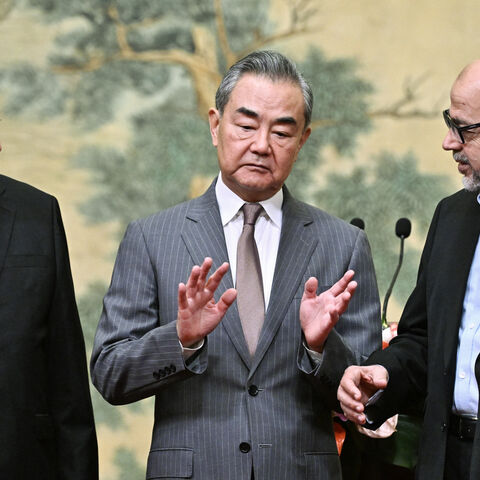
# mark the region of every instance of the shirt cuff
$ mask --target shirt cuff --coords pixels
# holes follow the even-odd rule
[[[323,353],[320,353],[312,350],[308,348],[304,341],[303,345],[308,354],[308,355],[315,367],[320,365],[322,363],[323,357]]]
[[[179,343],[180,345],[182,350],[182,354],[185,361],[187,360],[193,355],[201,349],[204,345],[205,340],[203,338],[202,340],[198,342],[191,347],[184,347],[180,341],[179,339]]]

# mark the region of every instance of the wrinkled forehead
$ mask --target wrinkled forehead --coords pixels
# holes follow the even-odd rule
[[[480,117],[480,76],[465,75],[459,77],[454,83],[451,89],[450,96],[450,112],[453,119],[457,117],[460,119],[474,122],[478,122]]]
[[[480,114],[480,62],[476,62],[463,69],[453,84],[450,92],[451,110],[463,109],[473,111],[479,110]]]

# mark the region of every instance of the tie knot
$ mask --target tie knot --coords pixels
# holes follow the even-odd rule
[[[258,218],[263,208],[259,203],[245,203],[242,208],[244,216],[244,225],[248,224],[249,225],[255,225],[256,221]]]

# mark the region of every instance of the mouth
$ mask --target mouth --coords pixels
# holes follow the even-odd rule
[[[463,154],[459,152],[457,152],[453,154],[454,161],[455,160],[458,164],[458,171],[463,175],[467,175],[470,173],[471,167],[470,163],[467,157]]]
[[[470,165],[470,163],[467,157],[463,154],[459,152],[457,152],[453,154],[453,157],[456,162],[463,165]]]
[[[270,171],[269,170],[266,166],[259,164],[250,163],[248,164],[244,164],[243,166],[244,168],[248,168],[250,170],[262,172]]]

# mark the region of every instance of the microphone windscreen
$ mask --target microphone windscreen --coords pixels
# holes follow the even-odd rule
[[[360,218],[355,217],[355,218],[352,219],[350,223],[355,226],[363,230],[364,230],[365,226],[365,225],[364,221]]]
[[[411,231],[411,223],[409,219],[407,218],[401,218],[396,222],[395,231],[397,237],[402,238],[406,238],[410,235]]]

